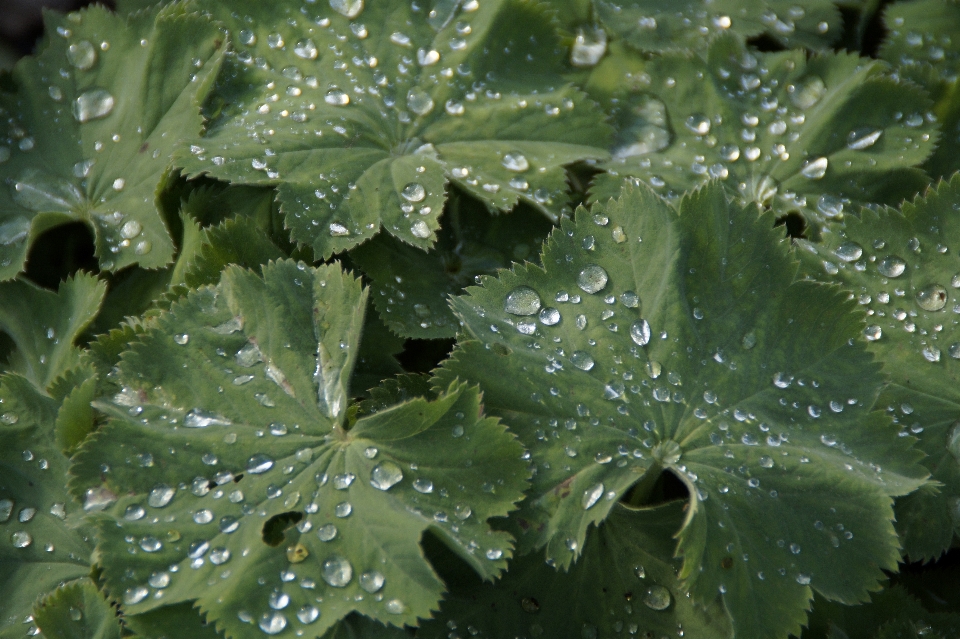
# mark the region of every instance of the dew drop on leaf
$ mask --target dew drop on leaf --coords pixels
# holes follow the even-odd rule
[[[116,496],[112,491],[102,486],[88,489],[84,493],[83,511],[88,512],[98,512],[103,510],[116,500]]]
[[[249,458],[246,467],[246,471],[251,474],[261,474],[270,470],[274,465],[274,461],[268,456],[262,453],[258,453]]]
[[[126,589],[123,595],[123,600],[125,604],[131,605],[139,603],[146,598],[150,591],[144,586],[138,586]]]
[[[297,617],[302,624],[310,624],[317,620],[320,614],[319,610],[314,605],[307,605],[300,608],[297,613]]]
[[[332,88],[325,93],[324,100],[327,104],[334,106],[344,106],[349,105],[350,101],[349,95],[343,91],[337,88]]]
[[[508,170],[516,172],[522,172],[526,171],[530,168],[528,160],[523,154],[517,151],[505,153],[501,163]]]
[[[855,129],[848,134],[847,139],[847,148],[854,150],[861,150],[866,149],[874,145],[879,139],[884,131],[865,127]]]
[[[429,494],[433,492],[434,488],[433,482],[427,479],[423,478],[418,478],[412,483],[414,490],[422,494]]]
[[[547,326],[552,326],[557,324],[561,319],[561,315],[557,309],[552,307],[545,307],[540,310],[539,319],[541,323]]]
[[[213,512],[208,509],[202,509],[195,512],[193,518],[194,522],[198,524],[205,524],[209,523],[213,520],[214,516]]]
[[[521,286],[514,289],[506,295],[504,302],[504,310],[508,313],[519,316],[528,316],[536,314],[541,308],[541,299],[538,293],[533,289],[527,286]]]
[[[801,86],[796,86],[790,94],[790,99],[793,104],[801,110],[805,110],[815,106],[826,93],[826,87],[822,79],[813,75],[805,81]]]
[[[829,165],[829,160],[825,157],[819,157],[806,163],[801,170],[801,175],[809,179],[820,179],[824,177]]]
[[[385,605],[385,609],[392,614],[402,614],[406,610],[406,606],[401,600],[397,599],[392,599],[387,601]]]
[[[281,612],[263,613],[260,619],[258,625],[263,632],[269,635],[276,635],[283,631],[287,625],[287,619]]]
[[[578,29],[574,42],[571,49],[570,62],[574,67],[591,67],[596,65],[607,51],[607,35],[603,29],[594,27],[586,29]]]
[[[424,239],[430,236],[430,231],[428,225],[422,220],[418,220],[412,225],[410,230],[412,235],[419,238]]]
[[[906,262],[900,257],[891,255],[884,258],[878,263],[877,268],[881,275],[890,278],[894,278],[898,277],[904,273],[906,268]]]
[[[598,503],[604,492],[604,483],[599,483],[589,489],[585,490],[582,497],[581,504],[584,510],[588,510]]]
[[[342,502],[337,504],[334,510],[335,515],[340,518],[346,518],[351,514],[353,509],[351,504],[348,502]]]
[[[337,555],[333,555],[323,562],[321,572],[321,576],[327,584],[333,587],[341,588],[347,586],[353,578],[353,568],[350,562],[344,557]]]
[[[96,49],[88,40],[83,40],[78,42],[70,44],[67,48],[66,53],[67,60],[71,65],[80,70],[89,70],[95,64],[97,57]]]
[[[317,535],[320,540],[326,542],[332,541],[338,535],[338,529],[334,524],[330,523],[322,526],[317,530]]]
[[[401,191],[401,196],[408,201],[415,203],[423,201],[426,195],[426,191],[422,185],[418,183],[408,183]]]
[[[600,265],[591,264],[584,267],[579,274],[577,283],[580,289],[590,294],[596,293],[602,290],[608,283],[608,274]]]
[[[350,19],[356,18],[364,9],[364,0],[330,0],[329,5],[333,10]]]
[[[375,466],[371,472],[370,482],[373,487],[383,491],[387,491],[403,479],[403,474],[401,468],[393,462],[389,461],[383,461]]]
[[[187,428],[205,428],[209,426],[228,426],[232,424],[230,420],[220,415],[197,408],[188,412],[184,417],[183,422],[183,426]]]
[[[941,285],[935,283],[924,288],[916,293],[917,304],[924,310],[934,312],[943,309],[947,301],[947,290]]]
[[[135,521],[143,518],[146,512],[144,508],[138,504],[133,504],[126,507],[123,516],[123,518],[129,521]]]
[[[848,241],[840,245],[835,251],[835,255],[841,260],[845,262],[851,262],[859,259],[863,253],[862,247],[858,243]]]
[[[434,108],[434,102],[431,96],[425,91],[417,86],[408,91],[407,96],[407,105],[410,110],[417,115],[422,116],[429,114]]]
[[[595,363],[594,359],[587,353],[583,351],[574,351],[571,355],[571,361],[576,368],[585,371],[589,371],[594,367]]]
[[[103,118],[110,114],[114,107],[115,101],[113,96],[107,91],[103,89],[92,89],[83,93],[75,99],[73,110],[73,114],[76,120],[81,123],[85,123],[92,120]]]
[[[11,542],[14,547],[20,549],[28,547],[32,542],[32,538],[30,534],[24,531],[17,531],[11,534]]]
[[[316,59],[318,55],[318,50],[316,44],[310,39],[305,39],[297,42],[294,47],[294,52],[299,58],[311,60]]]
[[[685,120],[685,124],[688,130],[699,136],[703,136],[709,133],[711,129],[711,123],[709,119],[701,113],[698,113],[691,115]]]
[[[381,590],[385,582],[385,578],[383,574],[375,570],[370,570],[361,574],[359,581],[361,588],[367,592],[372,594]]]
[[[275,590],[269,595],[268,604],[273,610],[281,610],[287,607],[290,602],[290,596],[280,591]]]
[[[651,336],[651,329],[648,321],[644,319],[640,319],[633,322],[630,327],[630,335],[633,342],[640,346],[644,346],[649,343]]]
[[[165,588],[170,584],[171,578],[169,573],[165,571],[153,573],[148,579],[148,583],[151,587],[159,589]]]
[[[669,607],[671,602],[671,595],[668,589],[658,584],[653,584],[647,591],[644,596],[643,601],[645,605],[654,610],[662,611]]]

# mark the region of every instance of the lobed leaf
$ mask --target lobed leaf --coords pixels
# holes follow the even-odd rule
[[[436,609],[443,587],[419,548],[420,535],[430,529],[485,579],[499,575],[512,551],[512,537],[489,527],[487,519],[508,514],[527,483],[521,445],[495,420],[481,417],[478,391],[453,383],[433,401],[412,398],[359,418],[348,404],[368,293],[335,264],[314,269],[288,260],[264,265],[262,277],[235,266],[227,267],[218,286],[201,288],[177,303],[121,359],[116,379],[121,391],[96,405],[113,417],[75,456],[73,489],[110,492],[118,498],[96,518],[104,575],[109,591],[124,602],[128,614],[139,614],[178,602],[194,601],[206,618],[231,637],[255,634],[319,636],[354,610],[390,625],[413,625]]]
[[[584,95],[561,78],[560,48],[551,25],[536,4],[523,0],[456,3],[442,21],[430,18],[420,5],[350,2],[308,4],[301,15],[281,4],[245,2],[240,5],[210,2],[210,11],[230,29],[239,49],[228,56],[225,70],[208,110],[211,120],[204,135],[180,161],[191,176],[205,173],[234,183],[277,186],[285,223],[295,241],[311,245],[317,256],[324,258],[374,237],[382,224],[392,236],[425,250],[434,244],[448,181],[497,209],[510,209],[521,199],[555,219],[562,212],[566,190],[564,166],[585,158],[604,158],[609,132],[602,115]]]
[[[46,639],[121,639],[121,627],[114,610],[98,591],[94,583],[85,578],[65,584],[46,596],[37,604],[34,614],[35,622]]]
[[[834,288],[794,280],[795,267],[773,229],[771,217],[727,202],[723,187],[715,183],[681,200],[679,213],[647,189],[627,188],[621,199],[578,211],[575,222],[566,222],[549,238],[542,256],[544,267],[519,266],[453,300],[468,337],[439,371],[440,385],[455,375],[481,385],[487,410],[505,420],[529,449],[536,467],[531,493],[518,514],[521,549],[546,546],[547,559],[566,569],[582,553],[589,526],[602,524],[619,500],[645,504],[665,471],[684,483],[690,499],[676,551],[684,560],[680,578],[696,602],[709,603],[719,595],[732,617],[735,635],[781,637],[799,633],[813,591],[848,604],[864,599],[899,557],[890,496],[907,494],[923,484],[926,472],[915,463],[918,455],[882,414],[871,411],[883,378],[858,336],[863,328],[855,305]]]
[[[901,210],[862,211],[861,219],[849,219],[841,231],[824,237],[823,245],[802,243],[797,253],[812,277],[842,283],[870,316],[863,334],[876,357],[892,380],[878,402],[897,422],[902,437],[919,437],[918,447],[928,456],[923,462],[938,483],[897,501],[897,527],[908,555],[913,561],[933,559],[948,549],[960,528],[957,509],[960,504],[960,450],[950,450],[960,438],[960,397],[956,385],[960,374],[960,332],[953,317],[960,311],[960,264],[954,252],[960,240],[956,211],[960,204],[960,178],[955,177],[915,201],[904,205]]]
[[[672,53],[644,62],[634,58],[610,58],[596,68],[592,91],[604,94],[629,89],[620,99],[613,159],[601,165],[608,172],[597,177],[590,193],[594,202],[617,196],[625,177],[639,178],[671,199],[714,178],[720,180],[732,195],[773,208],[780,215],[795,211],[803,214],[815,238],[822,224],[865,202],[897,202],[918,192],[927,181],[915,168],[931,154],[938,137],[937,126],[927,116],[931,103],[915,85],[891,79],[884,64],[848,54],[822,54],[808,59],[803,50],[768,54],[752,52],[733,37],[721,37],[713,42],[703,56]]]
[[[22,269],[31,244],[47,229],[79,220],[94,229],[98,262],[104,270],[115,270],[137,263],[147,268],[160,268],[172,260],[173,245],[155,201],[158,189],[164,183],[178,139],[198,133],[201,126],[199,107],[221,64],[224,34],[208,19],[189,12],[189,5],[181,4],[122,18],[101,7],[60,17],[49,14],[45,49],[37,56],[22,59],[13,72],[16,92],[0,94],[0,177],[9,187],[0,191],[0,279],[11,279]]]

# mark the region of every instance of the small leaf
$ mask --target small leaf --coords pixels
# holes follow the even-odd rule
[[[181,603],[158,608],[146,613],[135,615],[124,615],[123,622],[125,626],[144,639],[217,639],[222,636],[217,631],[214,625],[205,623],[199,612],[190,603]]]
[[[0,330],[11,336],[17,347],[10,359],[10,370],[22,374],[41,389],[45,389],[59,376],[79,364],[80,352],[74,342],[99,312],[107,287],[94,276],[81,272],[61,283],[58,293],[43,289],[25,280],[0,283]]]
[[[529,449],[536,467],[531,493],[518,514],[521,548],[546,546],[547,557],[565,569],[580,555],[589,526],[603,522],[618,499],[643,504],[664,471],[685,484],[690,500],[676,552],[684,558],[681,580],[697,602],[710,602],[720,593],[738,636],[784,637],[799,633],[813,589],[827,597],[851,603],[863,599],[884,575],[879,568],[894,569],[899,555],[890,496],[915,491],[926,475],[910,446],[882,414],[871,411],[883,379],[858,336],[863,328],[855,304],[834,288],[794,280],[795,268],[773,229],[771,217],[728,203],[722,187],[715,183],[680,200],[679,214],[647,189],[628,188],[619,200],[577,211],[576,222],[565,222],[547,241],[542,258],[545,267],[518,266],[452,302],[469,336],[440,371],[440,384],[456,375],[482,386],[486,410],[504,419]],[[537,310],[550,304],[562,317],[555,325],[539,321]]]
[[[426,528],[433,531],[485,579],[501,573],[513,548],[510,535],[490,529],[487,519],[506,515],[520,498],[528,476],[520,445],[497,420],[481,417],[478,391],[453,383],[433,401],[412,398],[353,421],[349,388],[363,322],[367,292],[335,264],[313,269],[289,260],[263,266],[263,277],[234,266],[226,268],[219,285],[190,292],[122,357],[117,378],[121,391],[98,406],[113,418],[82,446],[75,458],[73,490],[80,492],[93,488],[123,495],[97,518],[104,575],[108,587],[132,615],[184,601],[196,601],[204,616],[232,637],[255,633],[319,635],[354,610],[391,625],[413,625],[436,609],[443,586],[421,554],[419,540]]]
[[[831,0],[815,0],[802,3],[778,0],[682,0],[666,3],[659,0],[628,0],[614,3],[608,0],[594,0],[595,14],[603,25],[613,33],[639,49],[651,51],[666,51],[680,49],[704,49],[711,39],[721,34],[732,33],[742,39],[765,35],[789,48],[807,47],[815,49],[825,49],[841,35],[843,28],[843,22],[839,11]]]
[[[617,505],[604,525],[587,539],[582,558],[566,574],[544,564],[542,553],[537,553],[514,560],[507,575],[495,584],[482,584],[476,579],[461,578],[462,584],[455,583],[439,614],[417,632],[424,639],[446,639],[451,629],[476,628],[483,637],[551,636],[556,637],[610,637],[626,631],[639,637],[671,636],[681,627],[686,635],[700,639],[728,638],[733,635],[728,616],[718,600],[704,608],[689,600],[676,576],[682,562],[671,558],[674,546],[673,534],[683,523],[682,503],[676,502],[650,509],[634,510]]]
[[[536,252],[552,225],[547,220],[525,207],[508,215],[492,215],[466,198],[452,195],[451,211],[445,215],[436,246],[427,253],[387,235],[380,235],[350,252],[351,259],[373,280],[373,301],[387,326],[401,336],[415,338],[434,338],[455,337],[458,328],[457,321],[447,305],[447,296],[459,293],[480,274],[492,274],[498,269],[526,259],[536,259]]]
[[[165,179],[175,144],[186,136],[196,135],[201,125],[199,106],[220,66],[224,35],[210,20],[187,12],[183,4],[123,18],[100,7],[62,17],[48,14],[48,39],[40,55],[23,59],[12,73],[18,91],[1,96],[0,110],[3,114],[0,177],[9,187],[0,190],[0,279],[10,279],[21,270],[30,244],[47,228],[81,220],[91,225],[96,237],[96,253],[103,270],[114,270],[137,263],[147,268],[159,268],[172,260],[173,244],[154,200],[159,186]]]
[[[63,583],[89,574],[92,530],[78,527],[81,508],[69,495],[63,485],[69,464],[56,440],[54,424],[57,417],[58,403],[37,390],[31,382],[17,374],[0,375],[0,563],[4,568],[0,581],[0,599],[3,603],[3,612],[0,616],[0,637],[7,639],[23,637],[32,625],[23,623],[31,613],[35,601],[40,594],[51,591]],[[97,493],[88,502],[92,508],[104,494]]]
[[[895,201],[912,196],[926,184],[926,178],[912,169],[931,155],[938,137],[937,127],[927,117],[931,102],[913,84],[899,83],[885,74],[886,65],[849,54],[824,54],[808,59],[802,50],[770,54],[752,52],[733,37],[720,37],[701,55],[665,54],[646,63],[609,59],[597,67],[594,93],[630,88],[615,117],[619,127],[612,160],[602,165],[608,172],[597,177],[590,196],[594,202],[617,196],[625,177],[637,177],[672,199],[712,178],[719,179],[735,197],[772,207],[780,215],[795,211],[803,213],[815,238],[825,220],[838,219],[862,202]],[[619,63],[628,65],[630,76],[616,70]]]
[[[491,0],[452,7],[456,14],[439,30],[417,6],[376,3],[341,4],[342,12],[325,2],[305,7],[303,15],[289,18],[280,4],[245,2],[242,7],[211,2],[210,11],[230,29],[238,51],[228,57],[226,70],[210,106],[211,121],[204,135],[180,161],[191,176],[207,173],[220,179],[251,185],[277,185],[285,221],[294,240],[311,245],[317,256],[324,258],[372,238],[382,227],[402,241],[425,250],[434,244],[449,180],[495,209],[511,209],[521,199],[555,219],[564,210],[566,185],[563,166],[585,158],[604,158],[609,132],[602,115],[580,91],[563,81],[560,45],[541,7],[523,0]],[[248,125],[260,121],[271,130],[267,137],[250,138]]]
[[[37,604],[34,613],[35,622],[46,639],[120,639],[121,633],[120,624],[114,609],[105,601],[93,582],[86,578],[68,583],[48,595]]]
[[[933,559],[948,549],[960,528],[960,462],[949,450],[952,441],[960,441],[958,415],[960,367],[960,333],[952,318],[960,306],[960,265],[955,252],[960,243],[960,230],[955,207],[960,206],[960,178],[955,177],[948,183],[942,182],[924,198],[903,205],[901,210],[862,211],[860,219],[849,218],[841,233],[824,237],[824,244],[801,243],[797,255],[802,259],[805,270],[815,278],[842,283],[868,314],[868,324],[863,333],[871,350],[883,364],[892,381],[878,402],[895,420],[903,437],[919,437],[918,447],[927,455],[923,463],[931,472],[933,479],[941,483],[937,490],[926,489],[897,501],[897,526],[907,554],[914,561]]]

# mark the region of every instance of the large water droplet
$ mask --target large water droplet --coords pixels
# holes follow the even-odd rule
[[[508,170],[516,172],[523,172],[528,170],[530,165],[526,157],[521,153],[517,151],[505,153],[501,162],[501,164]]]
[[[333,587],[341,588],[347,586],[352,579],[353,573],[353,568],[350,562],[344,557],[338,555],[334,555],[323,561],[321,575],[325,582]]]
[[[813,76],[800,86],[795,87],[794,91],[790,95],[790,99],[793,104],[799,108],[804,110],[812,107],[826,94],[826,88],[822,79],[818,77]]]
[[[596,65],[606,52],[607,48],[607,35],[603,29],[594,27],[586,29],[578,29],[571,51],[570,61],[573,66],[580,67],[591,67]]]
[[[283,631],[287,625],[287,619],[281,612],[265,612],[261,617],[258,625],[263,632],[269,635],[276,635]]]
[[[318,54],[318,50],[316,44],[310,39],[305,39],[297,42],[294,47],[294,53],[300,58],[312,60],[317,58]]]
[[[825,157],[818,157],[818,158],[808,161],[801,170],[801,174],[808,179],[820,179],[824,177],[829,165],[829,160]]]
[[[159,589],[165,588],[170,584],[171,578],[169,573],[165,571],[153,573],[148,579],[148,583],[151,587]]]
[[[644,596],[643,601],[645,605],[654,610],[664,610],[670,606],[671,600],[671,595],[668,589],[658,584],[655,584],[649,588]]]
[[[101,89],[93,89],[83,93],[75,99],[73,110],[73,114],[76,120],[81,123],[85,123],[92,120],[103,118],[110,114],[114,107],[115,101],[112,95],[108,91]]]
[[[594,359],[587,353],[583,351],[574,351],[571,356],[571,361],[579,370],[588,371],[594,367],[595,363]]]
[[[197,408],[188,412],[184,417],[183,422],[183,426],[189,428],[204,428],[210,426],[228,426],[232,424],[232,421],[220,415]]]
[[[328,523],[318,529],[317,535],[320,540],[326,542],[332,541],[338,535],[338,529],[334,524]]]
[[[251,474],[261,474],[270,470],[274,465],[274,461],[268,456],[262,453],[258,453],[249,458],[246,467],[246,471]]]
[[[579,274],[577,282],[580,289],[590,294],[596,293],[603,289],[608,283],[608,273],[601,267],[595,264],[591,264],[584,267]]]
[[[862,247],[858,244],[854,242],[843,242],[835,251],[835,255],[844,262],[851,262],[860,258],[863,253]]]
[[[11,543],[16,548],[27,548],[32,542],[32,536],[28,533],[24,531],[17,531],[11,534]]]
[[[527,286],[519,286],[506,295],[504,303],[504,310],[512,315],[527,316],[536,314],[541,309],[541,299],[538,293],[533,289]]]
[[[362,589],[371,594],[378,592],[384,586],[385,578],[383,574],[375,570],[370,570],[361,574],[359,582]]]
[[[393,462],[389,461],[383,461],[378,464],[372,469],[371,474],[370,482],[372,486],[380,490],[384,491],[388,490],[398,483],[403,479],[403,474],[401,468]]]
[[[329,5],[333,10],[350,19],[356,18],[364,9],[364,0],[329,0]]]
[[[866,127],[855,129],[848,134],[847,141],[847,148],[854,150],[862,150],[870,147],[877,142],[883,132],[882,130]]]
[[[300,608],[297,613],[297,618],[304,624],[309,624],[314,622],[319,617],[320,613],[316,607],[312,605],[307,605]]]
[[[588,510],[594,506],[600,499],[603,495],[604,491],[604,483],[599,483],[594,486],[584,491],[581,501],[581,504],[584,510]]]
[[[103,486],[87,489],[84,494],[84,499],[83,508],[85,512],[98,512],[103,510],[116,500],[117,496],[109,489]]]
[[[324,100],[327,104],[334,106],[347,106],[350,102],[350,96],[343,91],[337,88],[332,88],[325,93]]]
[[[290,597],[285,592],[275,590],[269,595],[268,604],[273,610],[281,610],[287,607],[290,602]]]
[[[144,586],[137,586],[125,590],[123,597],[124,603],[130,605],[136,604],[144,600],[149,595],[149,590]]]
[[[397,599],[391,599],[385,603],[385,608],[389,613],[394,614],[402,614],[406,610],[406,606],[401,600]]]
[[[426,192],[422,184],[416,183],[408,183],[401,191],[401,196],[408,201],[414,203],[424,201],[426,194]]]
[[[414,87],[407,92],[407,105],[410,110],[416,114],[422,116],[429,114],[434,109],[434,102],[431,96],[422,89],[418,87]]]
[[[632,323],[630,327],[630,336],[634,343],[640,346],[644,346],[649,343],[651,336],[651,329],[648,321],[643,318]]]
[[[917,304],[924,310],[934,312],[943,309],[946,304],[948,298],[946,289],[942,285],[936,284],[931,284],[916,293]]]
[[[906,268],[906,262],[898,256],[891,255],[884,258],[878,263],[877,268],[882,275],[889,278],[895,278],[901,276],[904,272]]]
[[[159,551],[162,547],[162,542],[158,538],[151,536],[147,536],[142,538],[139,545],[146,552],[151,553]]]
[[[5,498],[0,500],[0,523],[4,523],[10,519],[14,505],[14,502],[10,499]]]
[[[95,63],[97,58],[97,54],[93,45],[89,41],[83,40],[78,42],[70,44],[67,49],[66,56],[69,63],[76,68],[80,70],[89,70]]]
[[[410,230],[412,235],[419,238],[424,239],[430,236],[430,230],[427,224],[422,220],[418,220],[412,224]]]
[[[691,115],[685,120],[685,124],[688,130],[699,136],[703,136],[709,133],[711,129],[711,123],[709,118],[699,112],[695,114]]]

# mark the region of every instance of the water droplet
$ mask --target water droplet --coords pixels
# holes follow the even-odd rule
[[[348,502],[342,502],[337,504],[334,510],[335,515],[340,518],[346,518],[351,514],[353,509],[351,504]]]
[[[129,521],[135,521],[141,519],[145,516],[146,512],[144,508],[138,504],[133,504],[126,507],[123,516],[123,518]]]
[[[901,276],[904,272],[906,268],[906,262],[902,259],[900,257],[891,255],[884,258],[877,264],[877,270],[884,276],[890,278],[895,278]]]
[[[125,590],[123,597],[124,604],[133,605],[138,603],[145,599],[149,595],[149,590],[144,586],[137,586]]]
[[[317,535],[320,540],[326,542],[332,541],[338,535],[338,529],[334,524],[328,523],[318,529]]]
[[[103,510],[116,500],[117,496],[112,491],[102,486],[88,489],[84,493],[83,511],[88,512],[98,512]]]
[[[367,592],[372,594],[378,592],[384,586],[385,578],[382,573],[373,570],[371,571],[366,571],[361,574],[359,581],[361,588]]]
[[[588,510],[594,506],[602,497],[605,489],[603,483],[599,483],[589,489],[584,491],[581,502],[581,504],[584,510]]]
[[[364,0],[329,0],[329,5],[333,10],[350,19],[356,18],[364,9]]]
[[[312,60],[317,58],[318,54],[318,50],[316,44],[310,39],[304,39],[297,42],[294,47],[294,53],[300,58]]]
[[[401,191],[401,196],[408,201],[414,203],[423,201],[426,195],[426,191],[422,185],[418,183],[408,183]]]
[[[433,482],[427,479],[423,478],[418,478],[412,484],[414,489],[418,492],[422,494],[429,494],[433,492],[434,488]]]
[[[848,241],[840,245],[835,251],[835,255],[844,262],[851,262],[860,258],[863,253],[862,247],[858,243]]]
[[[808,79],[802,86],[796,87],[790,95],[791,102],[797,107],[803,110],[813,107],[826,93],[826,86],[821,78],[815,76]]]
[[[347,106],[350,102],[350,98],[348,94],[337,88],[332,88],[325,93],[324,100],[327,104],[334,106]]]
[[[528,160],[523,154],[517,151],[505,153],[501,162],[501,164],[508,170],[516,172],[522,172],[527,171],[530,167]]]
[[[658,584],[654,584],[649,588],[644,596],[643,601],[650,609],[661,611],[669,607],[671,603],[671,595],[668,589]]]
[[[276,635],[283,631],[287,625],[287,619],[281,612],[264,613],[261,617],[258,625],[263,632],[269,635]]]
[[[93,89],[83,93],[75,99],[73,110],[73,114],[76,120],[81,123],[85,123],[92,120],[103,118],[110,114],[114,107],[115,101],[112,95],[108,91],[101,89]]]
[[[811,581],[811,577],[807,575],[801,573],[796,576],[796,582],[801,585],[808,585]]]
[[[644,318],[633,322],[630,327],[630,335],[635,344],[640,346],[644,346],[649,343],[651,336],[651,329],[649,323]]]
[[[323,562],[321,576],[326,583],[333,587],[341,588],[347,586],[352,579],[353,573],[353,568],[350,562],[345,558],[338,555],[332,555]]]
[[[230,420],[222,416],[196,408],[188,412],[184,417],[183,422],[183,426],[189,428],[204,428],[210,426],[228,426],[232,424]]]
[[[394,614],[402,614],[406,610],[406,606],[401,600],[397,599],[391,599],[385,603],[385,608],[389,613]]]
[[[936,284],[931,284],[916,293],[917,304],[924,310],[934,312],[943,309],[946,304],[948,298],[946,289],[942,285]]]
[[[552,307],[545,307],[540,310],[539,317],[541,323],[547,326],[552,326],[557,324],[561,319],[561,315],[557,309]]]
[[[151,536],[147,536],[142,538],[139,545],[146,552],[150,553],[159,551],[162,547],[162,542],[158,538]]]
[[[205,524],[209,523],[213,520],[214,516],[213,512],[208,509],[202,509],[195,512],[193,516],[193,520],[198,524]]]
[[[387,491],[403,479],[403,474],[401,468],[393,462],[387,460],[378,464],[372,469],[371,474],[370,482],[373,487],[383,491]]]
[[[578,29],[571,51],[570,60],[571,64],[576,67],[591,67],[596,65],[606,52],[607,48],[607,35],[603,29],[594,27],[586,29]]]
[[[95,63],[97,58],[97,54],[93,45],[89,41],[83,40],[78,42],[70,44],[66,51],[66,56],[69,63],[76,68],[80,70],[89,70]]]
[[[412,235],[419,238],[425,238],[429,237],[430,233],[429,227],[427,225],[423,220],[418,220],[412,224],[410,230]]]
[[[297,613],[297,617],[302,624],[310,624],[317,620],[321,612],[313,605],[307,605],[300,608]]]
[[[32,536],[28,533],[24,531],[17,531],[11,534],[11,543],[16,548],[27,548],[32,542]]]
[[[541,308],[541,299],[538,293],[533,289],[527,286],[519,286],[506,295],[504,303],[504,310],[508,313],[520,316],[528,316],[536,314]]]
[[[571,356],[571,361],[579,370],[588,371],[594,367],[595,363],[594,359],[587,353],[583,351],[574,351]]]
[[[808,179],[820,179],[824,177],[828,168],[829,162],[828,158],[824,157],[820,157],[806,162],[801,170],[801,174]]]
[[[881,136],[883,132],[882,130],[866,127],[862,128],[858,128],[850,132],[847,137],[847,148],[854,150],[862,150],[870,147],[876,143]]]
[[[410,110],[416,114],[422,116],[429,114],[434,109],[434,102],[431,96],[422,89],[418,87],[414,87],[407,92],[407,105]]]
[[[285,608],[290,604],[290,596],[280,591],[275,590],[269,595],[268,604],[273,610],[281,610]]]
[[[258,453],[249,458],[246,467],[246,471],[251,474],[261,474],[266,472],[273,468],[274,462],[270,457],[262,453]]]
[[[711,123],[709,118],[699,112],[688,117],[685,122],[687,129],[699,136],[703,136],[709,133],[711,128]]]
[[[166,588],[170,584],[171,578],[169,573],[165,571],[156,572],[151,575],[148,580],[148,584],[152,587],[158,589]]]
[[[608,283],[608,273],[601,267],[595,264],[591,264],[584,267],[579,274],[577,284],[584,291],[590,294],[596,293],[603,289]]]

